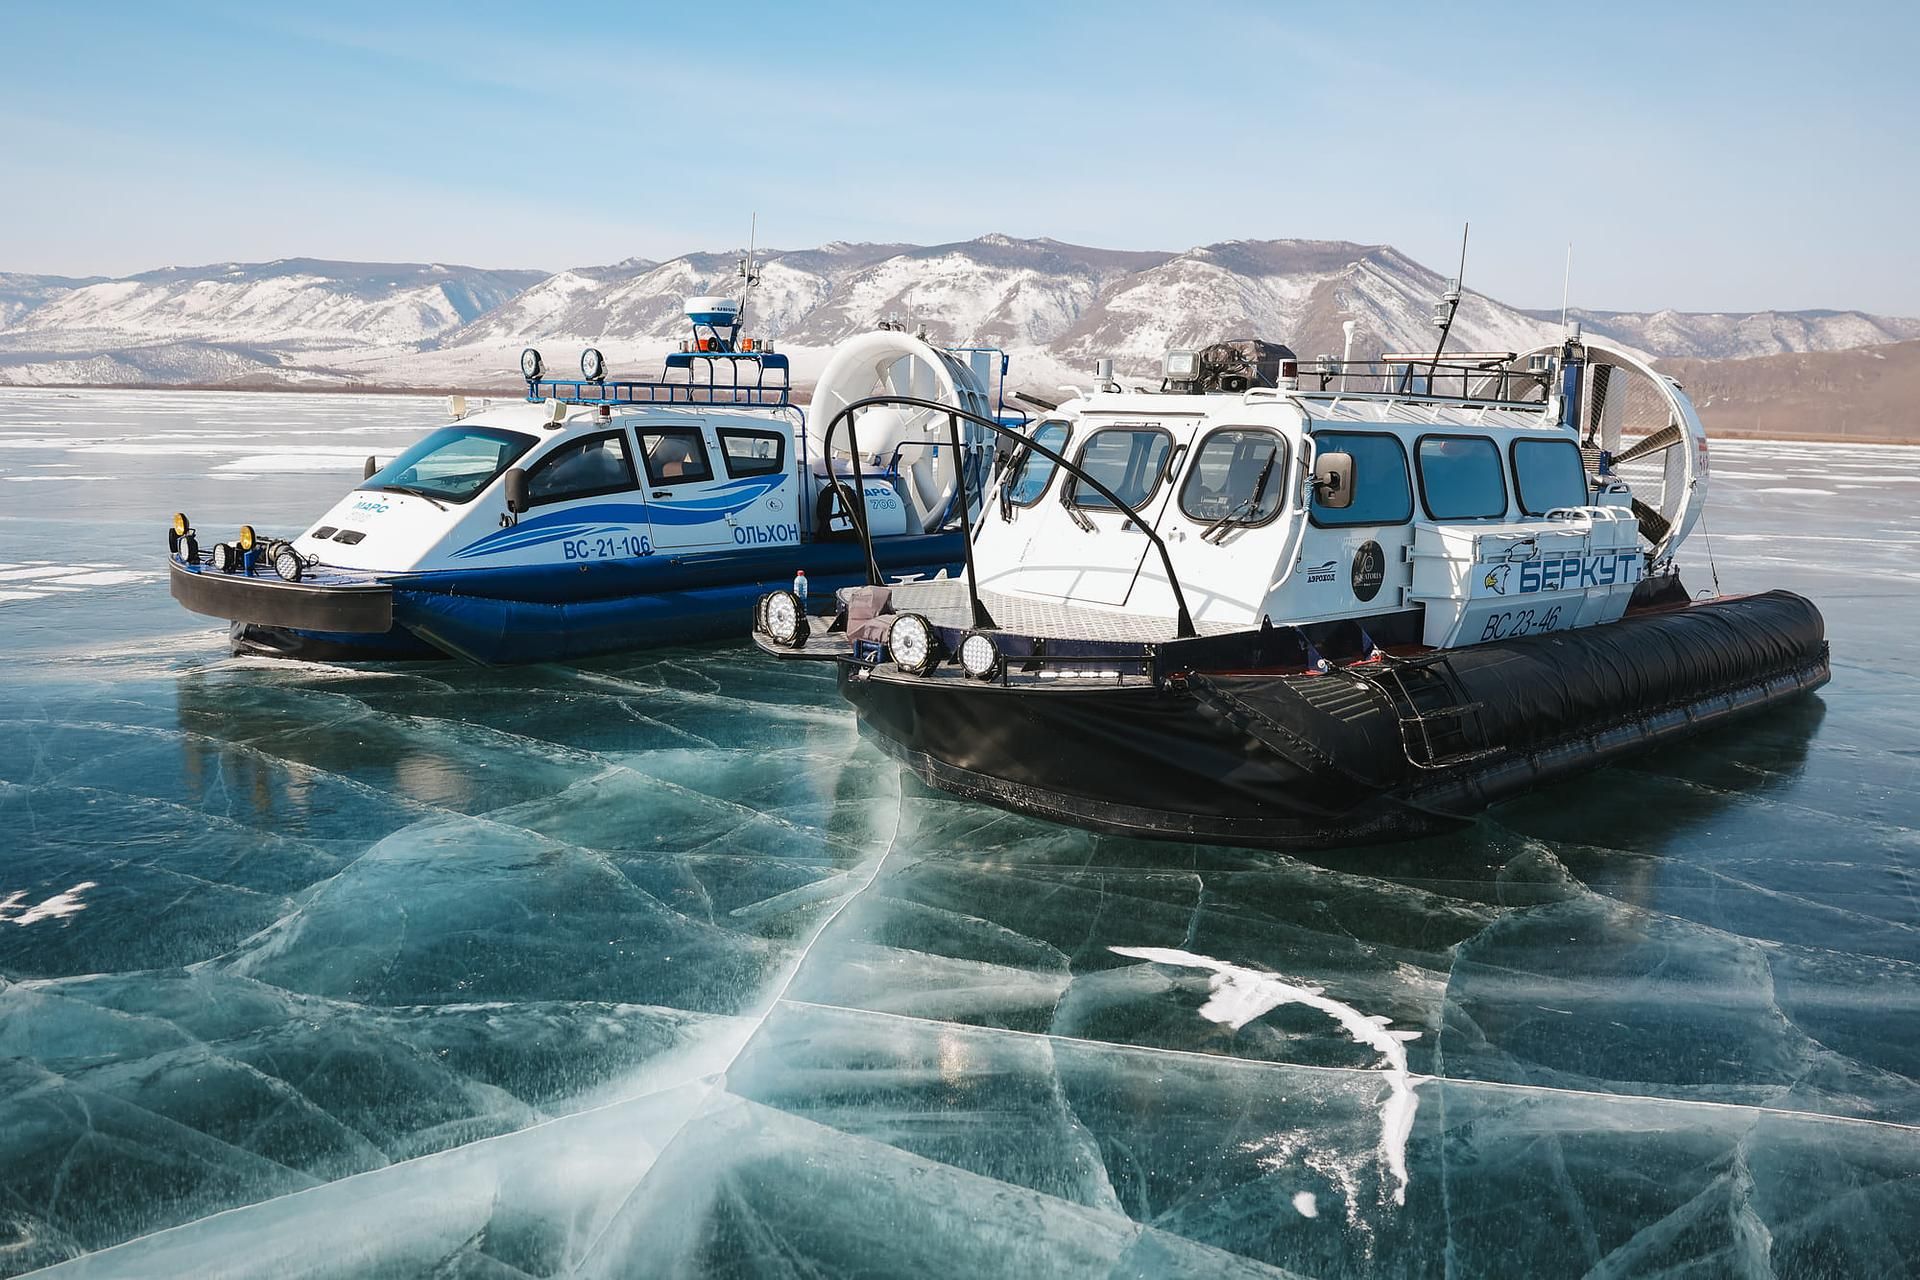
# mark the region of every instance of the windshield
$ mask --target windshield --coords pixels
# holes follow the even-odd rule
[[[1008,486],[1007,500],[1015,505],[1029,506],[1038,501],[1048,486],[1056,467],[1054,461],[1030,450],[1025,450],[1021,465]],[[1058,454],[1069,437],[1070,427],[1064,422],[1050,421],[1042,424],[1032,432],[1032,440]]]
[[[433,432],[363,482],[361,488],[418,493],[439,500],[464,504],[538,443],[534,437],[510,431],[472,426],[448,426]]]

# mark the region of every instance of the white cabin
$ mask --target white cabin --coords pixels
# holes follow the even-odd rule
[[[1372,390],[1277,388],[1213,394],[1173,394],[1107,389],[1077,396],[1035,424],[1030,438],[1072,460],[1143,516],[1163,541],[1193,621],[1202,633],[1419,613],[1420,642],[1442,648],[1617,620],[1644,574],[1664,568],[1698,512],[1706,473],[1704,435],[1683,392],[1632,357],[1581,347],[1574,356],[1587,376],[1571,408],[1562,403],[1559,359],[1535,361],[1531,401]],[[1138,524],[1050,460],[1030,450],[1014,459],[987,504],[972,554],[979,589],[1137,616],[1173,618],[1178,610],[1162,559]],[[1623,369],[1655,381],[1660,405],[1635,404],[1627,430],[1640,432],[1660,468],[1659,493],[1640,503],[1621,475],[1593,461],[1603,439],[1617,447],[1629,401]],[[1603,403],[1609,381],[1617,394],[1614,407]]]

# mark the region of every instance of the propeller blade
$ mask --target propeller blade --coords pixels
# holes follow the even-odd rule
[[[1616,465],[1632,461],[1650,454],[1671,447],[1682,439],[1682,430],[1678,424],[1671,424],[1664,429],[1646,437],[1618,455],[1613,460]]]
[[[1588,394],[1588,419],[1586,435],[1588,439],[1599,438],[1605,412],[1606,401],[1614,366],[1601,364],[1589,365],[1588,372],[1591,382]]]
[[[1672,528],[1671,522],[1659,512],[1636,497],[1631,505],[1639,523],[1640,532],[1652,546],[1658,547],[1664,542]]]

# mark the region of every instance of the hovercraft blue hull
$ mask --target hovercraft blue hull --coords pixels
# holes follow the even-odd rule
[[[866,554],[858,541],[597,561],[579,565],[453,570],[390,576],[392,629],[373,633],[255,624],[236,610],[235,645],[248,652],[347,659],[401,659],[452,656],[490,665],[570,660],[614,652],[738,636],[760,594],[792,584],[796,570],[806,570],[813,600],[830,603],[836,590],[867,582]],[[958,573],[964,557],[959,532],[875,539],[875,558],[885,579]]]

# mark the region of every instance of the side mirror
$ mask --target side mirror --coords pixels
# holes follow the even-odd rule
[[[368,456],[365,460],[363,467],[363,480],[372,478],[379,469],[377,458],[373,456]]]
[[[527,472],[522,468],[513,466],[505,472],[504,484],[506,504],[509,511],[516,514],[526,511],[528,504]]]
[[[1342,509],[1350,506],[1353,500],[1354,462],[1352,455],[1342,452],[1330,452],[1317,456],[1312,482],[1315,500],[1324,507],[1331,509]]]

